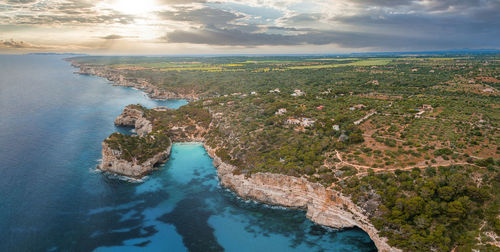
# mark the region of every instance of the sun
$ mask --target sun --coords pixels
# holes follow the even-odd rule
[[[155,0],[115,0],[112,4],[113,9],[115,9],[115,10],[126,14],[130,14],[134,15],[147,13],[153,11],[158,7],[156,4]]]

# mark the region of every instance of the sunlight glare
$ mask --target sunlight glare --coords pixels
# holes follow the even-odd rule
[[[117,0],[113,2],[113,9],[114,9],[120,12],[128,14],[142,14],[153,11],[155,10],[157,6],[156,5],[155,0]]]

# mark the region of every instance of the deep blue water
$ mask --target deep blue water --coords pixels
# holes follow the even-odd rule
[[[212,161],[200,144],[175,144],[169,161],[143,183],[129,183],[95,171],[101,151],[101,141],[117,129],[113,124],[114,119],[127,104],[138,103],[151,107],[161,105],[175,108],[183,105],[186,101],[153,101],[139,91],[110,85],[106,80],[95,77],[72,74],[76,70],[58,56],[0,56],[0,251],[127,251],[136,250],[159,251],[292,251],[372,251],[375,246],[362,230],[331,231],[310,222],[302,211],[289,210],[243,201],[219,186]]]

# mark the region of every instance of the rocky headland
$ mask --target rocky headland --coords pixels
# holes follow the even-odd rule
[[[128,152],[128,150],[114,147],[114,149],[109,142],[114,143],[112,138],[117,135],[112,135],[102,142],[102,162],[98,167],[100,170],[134,178],[140,178],[152,172],[158,165],[167,161],[171,151],[171,144],[170,139],[168,139],[167,149],[161,149],[144,160],[139,159],[130,154],[128,159],[124,157],[123,152]],[[115,120],[115,125],[120,126],[134,127],[137,136],[122,136],[131,139],[146,139],[154,141],[155,135],[150,135],[153,127],[152,122],[147,119],[143,110],[138,109],[136,105],[128,105],[123,111]]]
[[[310,182],[304,178],[268,173],[257,173],[249,175],[239,174],[235,166],[226,163],[216,155],[216,150],[205,144],[203,144],[208,154],[212,157],[222,186],[229,188],[242,198],[255,200],[263,203],[305,210],[308,218],[317,223],[322,225],[340,229],[345,228],[359,227],[367,233],[380,251],[400,251],[387,244],[386,238],[380,237],[376,229],[371,223],[364,210],[355,204],[347,197],[320,184]],[[152,157],[141,163],[120,158],[121,153],[111,148],[105,141],[103,145],[101,170],[135,178],[139,178],[153,171],[156,165],[166,161],[171,149],[171,144],[167,149],[156,154]],[[147,119],[143,110],[139,109],[134,105],[129,105],[124,110],[122,114],[116,118],[115,125],[135,127],[139,137],[146,137],[151,131],[153,123]],[[208,130],[198,125],[178,125],[170,128],[171,132],[169,134],[175,142],[185,142],[190,141],[205,142],[204,134]]]
[[[161,152],[156,154],[152,157],[143,162],[136,160],[129,161],[121,158],[122,152],[118,150],[112,149],[106,142],[102,142],[102,161],[98,168],[102,171],[108,172],[136,179],[139,179],[149,174],[153,171],[156,170],[158,165],[167,161],[171,151],[171,145],[165,150]]]
[[[145,118],[144,111],[138,109],[133,105],[128,105],[119,116],[115,119],[114,124],[118,126],[133,127],[138,136],[144,136],[150,133],[153,127],[152,122]]]

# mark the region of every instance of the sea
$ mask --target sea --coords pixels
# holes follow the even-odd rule
[[[374,244],[362,229],[336,230],[314,224],[305,217],[304,211],[283,208],[240,199],[230,191],[220,186],[212,160],[200,143],[175,143],[169,160],[155,172],[141,181],[129,181],[121,177],[102,173],[95,169],[101,158],[101,141],[114,132],[127,130],[113,126],[113,121],[127,104],[141,104],[147,107],[166,106],[174,109],[188,103],[184,100],[152,100],[139,90],[114,86],[108,81],[99,77],[75,74],[76,69],[58,55],[0,55],[0,251],[242,251],[376,251]]]

